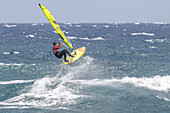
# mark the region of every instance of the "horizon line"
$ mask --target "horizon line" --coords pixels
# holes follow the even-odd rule
[[[66,23],[77,24],[101,24],[99,23],[104,24],[148,24],[146,23],[150,24],[154,24],[152,23],[156,24],[154,23],[159,24],[170,24],[169,22],[57,22],[60,23],[66,24],[64,23],[68,24]],[[47,24],[50,22],[0,22],[0,24]]]

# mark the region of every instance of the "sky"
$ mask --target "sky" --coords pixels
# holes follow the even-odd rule
[[[48,8],[55,18],[57,22],[67,22],[88,23],[124,23],[145,22],[165,22],[170,23],[170,0],[0,0],[1,4],[0,5],[0,23],[46,23],[48,22],[38,5],[40,3]]]

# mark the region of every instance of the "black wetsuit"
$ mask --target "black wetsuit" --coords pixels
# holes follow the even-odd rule
[[[65,49],[60,52],[58,50],[57,53],[54,54],[56,57],[60,59],[60,57],[61,59],[64,54],[64,59],[66,62],[66,52],[69,56],[73,56]]]

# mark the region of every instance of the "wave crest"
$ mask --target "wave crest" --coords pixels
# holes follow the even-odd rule
[[[133,33],[130,35],[135,36],[141,35],[148,36],[154,36],[156,34],[151,33],[147,33],[144,32],[140,33]]]

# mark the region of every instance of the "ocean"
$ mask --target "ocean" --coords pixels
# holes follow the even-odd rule
[[[21,113],[25,112],[31,113],[35,112],[42,113],[96,113],[170,113],[170,24],[157,22],[155,23],[69,23],[65,22],[59,24],[67,37],[72,43],[74,48],[86,47],[86,53],[80,59],[69,65],[64,65],[62,62],[63,58],[58,60],[52,53],[53,41],[58,43],[59,35],[54,30],[49,23],[30,23],[26,24],[16,23],[1,23],[0,26],[0,112]],[[60,49],[67,49],[65,46]]]

